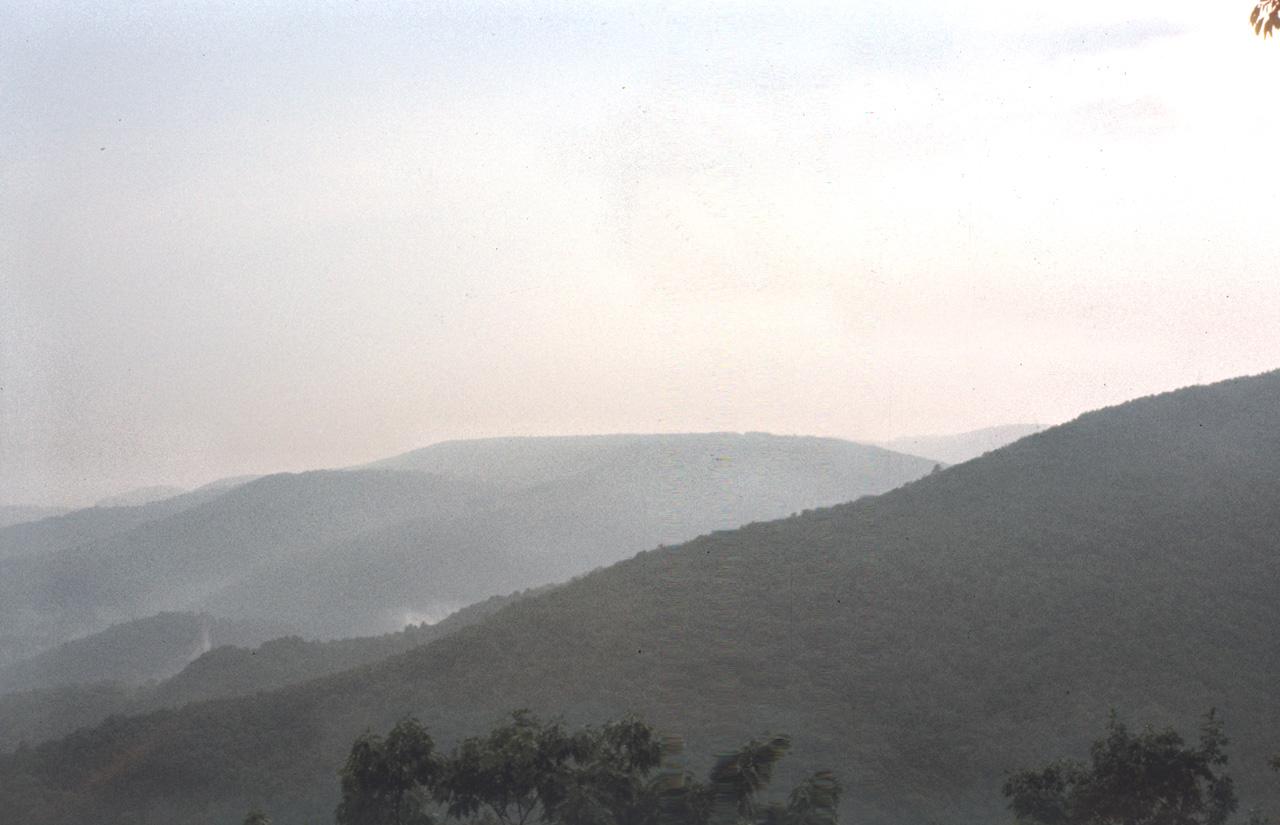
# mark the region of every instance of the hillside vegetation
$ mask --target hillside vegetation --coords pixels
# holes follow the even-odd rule
[[[986,822],[1004,818],[999,791],[1006,772],[1081,753],[1112,707],[1124,718],[1189,728],[1208,707],[1219,708],[1243,805],[1276,812],[1277,784],[1264,764],[1280,742],[1273,688],[1280,676],[1271,633],[1280,617],[1275,585],[1280,572],[1280,372],[1147,398],[1093,413],[874,498],[708,535],[680,546],[650,550],[389,660],[281,691],[124,719],[0,759],[0,822],[230,822],[253,802],[267,803],[279,823],[328,817],[336,798],[335,779],[350,741],[367,728],[385,729],[411,710],[445,743],[519,706],[587,721],[638,711],[661,730],[684,734],[694,764],[709,742],[741,741],[765,730],[786,730],[797,744],[794,770],[830,767],[844,785],[842,815],[859,822]]]

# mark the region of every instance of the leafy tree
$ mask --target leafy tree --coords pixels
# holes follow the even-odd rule
[[[249,812],[243,822],[243,825],[272,825],[272,821],[270,817],[259,809],[255,808]]]
[[[464,739],[450,758],[436,796],[447,804],[450,817],[467,817],[484,810],[503,825],[522,825],[536,815],[543,821],[574,825],[590,823],[645,823],[656,808],[656,793],[644,780],[659,763],[662,750],[655,731],[635,716],[570,734],[559,719],[545,723],[526,710],[518,710],[486,736]]]
[[[721,822],[754,822],[757,817],[756,795],[771,781],[773,767],[790,749],[790,739],[784,735],[768,738],[763,741],[751,740],[736,752],[720,755],[710,772],[710,784],[715,794],[716,819]]]
[[[461,742],[447,762],[437,796],[446,803],[450,817],[469,817],[483,810],[495,817],[501,825],[523,825],[542,806],[544,820],[567,792],[570,762],[579,752],[579,744],[558,721],[545,724],[526,710],[519,710],[485,736],[468,738]]]
[[[570,732],[559,718],[545,723],[526,709],[511,713],[487,734],[462,740],[449,757],[436,760],[428,733],[411,716],[400,722],[385,741],[367,733],[356,740],[342,775],[343,800],[337,811],[339,825],[373,825],[431,822],[427,807],[429,796],[444,805],[448,818],[483,820],[501,825],[527,825],[536,822],[558,825],[709,825],[713,822],[744,825],[833,825],[840,788],[829,773],[820,773],[796,787],[786,805],[760,806],[756,799],[791,744],[786,735],[753,740],[717,760],[706,783],[679,769],[680,740],[661,741],[653,728],[636,716]]]
[[[389,733],[385,740],[367,732],[355,741],[341,775],[343,798],[335,812],[338,825],[429,825],[434,821],[427,810],[430,800],[429,789],[435,786],[441,768],[434,754],[434,743],[425,727],[413,716],[406,716]]]
[[[575,768],[562,796],[553,799],[544,797],[544,802],[551,802],[548,814],[564,825],[647,825],[655,820],[660,808],[659,785],[648,780],[649,773],[661,764],[662,748],[656,732],[638,717],[630,716],[622,720],[607,723],[599,729],[587,728],[578,735],[578,749],[575,755]]]
[[[1171,728],[1158,731],[1148,725],[1133,735],[1112,711],[1107,736],[1092,743],[1090,764],[1070,759],[1059,759],[1039,771],[1025,770],[1009,775],[1002,789],[1018,822],[1040,825],[1223,825],[1237,804],[1232,781],[1222,770],[1228,759],[1222,749],[1228,742],[1212,710],[1204,719],[1198,748],[1185,745],[1180,735]]]
[[[772,805],[764,810],[763,825],[834,825],[839,798],[842,788],[829,771],[819,771],[795,787],[791,792],[786,806]]]

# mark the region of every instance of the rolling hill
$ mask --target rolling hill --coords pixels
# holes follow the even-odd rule
[[[1247,804],[1274,813],[1280,794],[1264,762],[1280,745],[1273,687],[1280,678],[1272,631],[1280,618],[1280,372],[1136,400],[1087,415],[882,495],[641,553],[428,644],[378,663],[283,690],[123,719],[0,759],[0,822],[233,822],[257,802],[282,823],[328,818],[345,749],[366,726],[383,729],[413,710],[446,742],[519,705],[591,720],[639,709],[662,729],[684,734],[693,762],[766,729],[790,731],[798,746],[787,770],[832,767],[846,787],[845,820],[873,822],[977,822],[1003,818],[998,790],[1004,772],[1082,750],[1114,707],[1125,720],[1190,727],[1213,705],[1226,722],[1232,770]]]
[[[156,616],[116,625],[89,637],[72,641],[0,669],[0,694],[46,687],[107,681],[135,685],[172,676],[209,649],[226,645],[255,645],[287,633],[289,629],[278,625],[265,625],[190,613],[164,613]]]
[[[136,714],[185,705],[190,702],[247,695],[288,686],[387,658],[452,633],[522,598],[546,591],[550,587],[494,597],[462,609],[435,624],[410,626],[401,631],[370,638],[310,641],[294,636],[275,638],[253,647],[243,646],[263,637],[263,628],[229,620],[189,614],[169,614],[116,626],[87,639],[74,641],[22,663],[13,673],[4,673],[8,692],[0,694],[0,752],[61,737],[115,715]],[[14,690],[34,683],[40,687]]]
[[[165,611],[194,612],[287,625],[312,638],[379,634],[443,615],[487,597],[569,578],[662,543],[687,540],[701,533],[890,489],[932,470],[932,462],[846,441],[714,433],[708,435],[597,437],[449,443],[361,469],[269,476],[228,488],[209,488],[140,507],[97,508],[0,531],[0,635],[43,646]]]
[[[188,490],[170,485],[155,485],[147,487],[134,489],[101,499],[94,506],[100,508],[106,508],[140,506],[158,502],[185,494]]]
[[[468,485],[424,475],[383,472],[348,474],[337,471],[267,477],[214,495],[210,500],[91,541],[52,552],[22,554],[0,561],[0,629],[9,634],[69,638],[97,631],[108,625],[167,611],[205,611],[204,602],[226,587],[257,574],[261,568],[291,554],[306,554],[315,548],[427,513],[446,519],[466,512],[483,493]],[[291,624],[271,601],[236,616],[241,619]],[[185,496],[145,507],[162,507]],[[108,508],[107,513],[137,508]]]
[[[67,550],[83,544],[136,528],[141,525],[174,515],[218,496],[224,491],[211,486],[190,493],[136,506],[94,507],[51,515],[32,521],[24,521],[0,528],[0,560],[18,557],[54,553]]]
[[[0,529],[23,523],[41,520],[47,518],[61,515],[70,512],[70,508],[62,507],[23,505],[0,505]]]

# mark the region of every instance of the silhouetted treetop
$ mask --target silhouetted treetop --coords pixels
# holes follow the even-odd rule
[[[1273,31],[1280,27],[1280,0],[1262,0],[1255,7],[1251,14],[1250,21],[1255,30],[1255,34],[1260,34],[1265,38],[1271,35]]]

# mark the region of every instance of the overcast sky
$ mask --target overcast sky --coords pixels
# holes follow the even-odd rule
[[[1252,2],[868,2],[817,3],[39,2],[0,2],[0,503],[87,503],[131,487],[160,483],[193,486],[222,476],[358,464],[449,438],[518,434],[755,430],[876,440],[1021,422],[1051,424],[1140,395],[1280,367],[1280,270],[1272,244],[1280,199],[1275,90],[1280,44],[1255,37],[1247,21]]]

